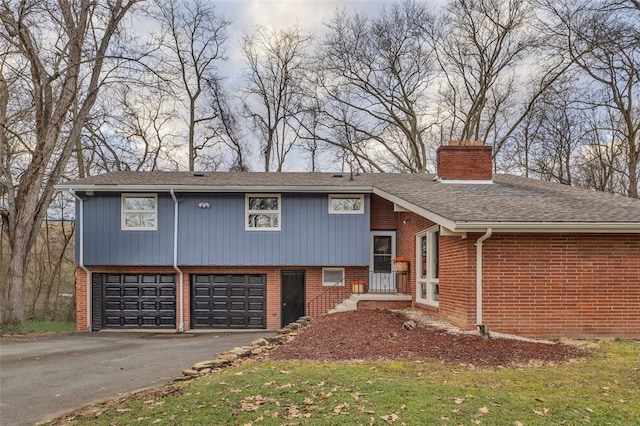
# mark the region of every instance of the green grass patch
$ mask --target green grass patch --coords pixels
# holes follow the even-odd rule
[[[179,424],[252,425],[308,424],[313,425],[383,425],[387,424],[426,425],[547,425],[570,424],[625,425],[640,422],[640,342],[601,343],[589,358],[556,366],[549,365],[501,368],[481,368],[432,362],[357,362],[320,363],[310,362],[249,362],[181,385],[181,394],[160,398],[150,396],[132,397],[123,403],[81,420],[79,424],[123,425],[140,424],[174,425]]]
[[[51,321],[27,321],[22,325],[10,325],[4,324],[0,325],[0,333],[5,334],[33,334],[55,332],[71,332],[75,331],[75,322]]]

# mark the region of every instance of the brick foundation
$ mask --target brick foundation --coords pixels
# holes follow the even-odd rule
[[[275,330],[281,328],[281,272],[286,270],[297,271],[305,271],[306,281],[305,292],[305,305],[327,288],[322,286],[322,267],[313,266],[301,267],[251,266],[244,267],[240,266],[231,267],[225,266],[181,266],[180,268],[183,272],[183,308],[184,330],[190,330],[190,274],[213,274],[217,273],[234,274],[265,274],[267,278],[266,315],[267,330]],[[77,297],[76,310],[76,330],[81,331],[88,331],[86,296],[87,298],[87,283],[85,271],[77,267],[76,272],[76,293]],[[138,273],[142,274],[165,273],[177,274],[172,267],[162,266],[89,266],[91,273]],[[345,276],[349,276],[367,271],[367,267],[345,267]],[[176,312],[176,321],[179,322],[179,306]],[[176,292],[177,299],[176,301],[179,305],[179,288]]]

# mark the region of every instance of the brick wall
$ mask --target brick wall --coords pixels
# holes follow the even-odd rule
[[[394,212],[394,203],[384,199],[374,194],[371,194],[370,207],[370,226],[371,230],[395,230],[398,225],[398,213]]]
[[[439,307],[436,315],[464,329],[474,329],[476,320],[476,301],[475,297],[476,281],[476,260],[475,241],[480,234],[469,234],[465,240],[460,237],[440,236],[439,282],[440,294]]]
[[[268,329],[272,330],[281,328],[281,270],[306,271],[306,284],[305,305],[327,288],[322,286],[322,267],[291,267],[269,266],[242,267],[204,266],[181,266],[180,268],[183,272],[183,300],[184,326],[185,330],[190,330],[190,274],[213,274],[217,273],[234,274],[265,274],[267,278],[266,317]],[[86,300],[87,290],[86,275],[82,269],[76,268],[76,330],[81,331],[87,331],[87,309]],[[176,273],[171,266],[92,266],[88,268],[94,273],[138,273],[142,274],[165,273]],[[345,267],[345,273],[347,277],[367,272],[367,267]],[[179,306],[176,310],[176,321],[179,322]],[[177,289],[177,305],[179,302],[179,289]]]
[[[87,277],[85,272],[81,267],[76,267],[75,275],[76,285],[76,331],[88,331],[87,308]]]
[[[550,338],[563,336],[580,337],[602,337],[606,336],[640,338],[640,235],[600,234],[543,234],[507,235],[497,234],[484,242],[484,321],[491,329],[524,335]]]

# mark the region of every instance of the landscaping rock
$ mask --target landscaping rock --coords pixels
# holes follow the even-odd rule
[[[235,354],[240,358],[246,357],[251,354],[251,350],[252,348],[247,346],[243,346],[241,347],[237,347],[228,352],[231,353]]]
[[[416,326],[416,322],[412,320],[408,320],[410,321],[405,321],[402,326],[402,329],[405,330],[415,330]]]
[[[252,356],[258,356],[267,352],[277,346],[285,343],[292,339],[295,335],[299,334],[299,330],[307,326],[311,319],[310,317],[302,317],[296,322],[292,323],[278,331],[275,336],[259,339],[251,343],[251,346],[245,346],[237,347],[227,352],[222,353],[214,360],[203,361],[193,364],[192,369],[187,369],[182,371],[182,377],[175,379],[175,381],[180,381],[189,380],[195,377],[210,373],[215,369],[224,368],[231,365],[240,359]]]
[[[193,364],[192,369],[198,371],[200,371],[211,367],[214,361],[203,361],[195,364]]]
[[[224,352],[226,353],[222,353],[219,357],[219,359],[229,362],[229,363],[235,361],[237,358],[238,360],[238,355],[234,353],[228,352]]]
[[[218,359],[211,361],[210,367],[213,368],[223,368],[231,364],[231,362],[230,360],[218,358]]]
[[[260,346],[264,346],[268,345],[269,342],[266,339],[262,338],[260,339],[256,340],[250,344],[254,347]]]

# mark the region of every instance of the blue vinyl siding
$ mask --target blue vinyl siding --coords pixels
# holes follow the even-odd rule
[[[328,214],[328,194],[281,194],[281,231],[245,231],[245,194],[231,194],[178,193],[179,207],[178,265],[267,265],[330,266],[365,265],[369,264],[369,195],[365,196],[365,214]],[[85,225],[84,237],[86,265],[171,265],[173,261],[173,201],[168,193],[158,193],[158,231],[121,231],[121,198],[119,193],[98,193],[94,196],[84,197]],[[200,202],[210,202],[210,208],[204,209],[197,207]],[[77,260],[79,246],[77,242],[76,251]]]
[[[121,231],[121,195],[117,193],[98,193],[93,196],[84,196],[84,264],[89,265],[171,265],[173,261],[173,202],[169,194],[163,193],[158,194],[158,226],[156,231]],[[78,256],[79,245],[76,238],[76,260]]]
[[[179,264],[186,265],[367,265],[369,261],[368,249],[369,239],[369,199],[365,199],[365,215],[328,215],[328,196],[324,194],[281,194],[281,231],[245,231],[245,194],[178,194],[180,206],[179,221]],[[208,209],[198,208],[198,203],[207,201],[212,206]]]

